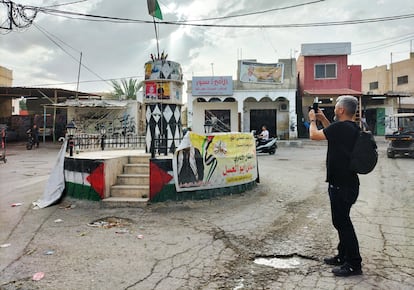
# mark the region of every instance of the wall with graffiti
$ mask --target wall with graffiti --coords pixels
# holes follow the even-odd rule
[[[127,106],[95,107],[72,107],[68,109],[68,121],[75,121],[78,133],[99,134],[102,127],[105,127],[106,135],[109,136],[118,137],[138,134],[143,133],[138,130],[139,127],[143,127],[143,124],[140,124],[140,109],[136,102],[129,102]]]

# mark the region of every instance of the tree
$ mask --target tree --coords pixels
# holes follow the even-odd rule
[[[112,92],[112,96],[120,100],[125,99],[129,99],[136,100],[136,95],[142,85],[141,84],[137,79],[132,79],[132,78],[128,80],[122,79],[120,83],[117,81],[113,80],[111,81],[114,91]]]

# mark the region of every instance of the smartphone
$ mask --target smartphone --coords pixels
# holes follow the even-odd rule
[[[312,107],[313,111],[314,109],[315,115],[318,111],[318,106],[319,100],[318,102],[318,97],[315,97],[314,100]]]

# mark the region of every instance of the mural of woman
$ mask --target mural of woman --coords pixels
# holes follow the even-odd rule
[[[203,159],[198,149],[192,146],[179,150],[177,157],[178,181],[180,186],[184,187],[199,186],[202,184],[204,176],[204,170]]]

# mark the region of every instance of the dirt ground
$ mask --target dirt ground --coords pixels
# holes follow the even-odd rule
[[[404,158],[388,159],[385,153],[386,143],[378,137],[380,157],[377,167],[371,174],[360,177],[361,187],[359,199],[352,209],[352,217],[359,240],[363,262],[364,275],[348,278],[333,277],[330,266],[323,265],[322,258],[333,254],[338,239],[331,224],[325,172],[326,143],[305,141],[302,147],[280,147],[275,155],[259,155],[260,184],[249,192],[200,201],[169,202],[153,204],[143,208],[103,208],[96,202],[65,199],[60,204],[38,210],[32,209],[31,202],[40,197],[59,148],[50,144],[30,152],[19,147],[11,148],[8,164],[0,164],[0,172],[2,188],[0,192],[0,245],[10,245],[0,248],[0,289],[414,289],[414,225],[414,159]],[[38,281],[32,281],[34,273],[43,272],[45,277]],[[22,202],[22,206],[12,207],[15,202]]]

